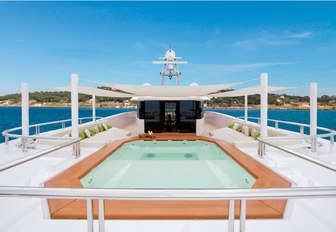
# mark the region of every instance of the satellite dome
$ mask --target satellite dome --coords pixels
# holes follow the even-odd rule
[[[199,84],[194,82],[189,85],[190,86],[199,86]]]
[[[175,51],[171,49],[170,49],[166,52],[165,57],[166,59],[170,61],[176,60],[175,59]]]
[[[143,86],[151,86],[151,84],[149,83],[144,83]]]

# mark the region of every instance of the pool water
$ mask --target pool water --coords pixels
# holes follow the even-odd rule
[[[189,188],[251,188],[255,182],[257,180],[214,143],[202,141],[136,141],[125,144],[113,153],[100,164],[80,180],[82,184],[85,188],[168,188],[172,189]]]

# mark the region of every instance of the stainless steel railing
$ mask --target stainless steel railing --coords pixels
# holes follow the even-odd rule
[[[74,150],[74,155],[75,153],[78,157],[80,153],[79,148],[79,142],[75,143],[71,142],[77,139],[71,138],[60,137],[54,136],[40,136],[42,126],[48,126],[58,124],[60,124],[62,129],[65,128],[67,122],[71,122],[71,119],[67,119],[65,120],[61,120],[55,121],[36,124],[30,125],[29,128],[35,128],[35,134],[33,135],[26,136],[19,134],[11,133],[20,130],[22,130],[22,127],[18,127],[6,130],[2,132],[2,136],[6,137],[5,138],[5,144],[9,145],[9,142],[10,138],[19,139],[21,139],[21,147],[23,152],[27,152],[28,146],[28,140],[30,139],[34,140],[35,139],[48,140],[48,139],[64,141],[68,141],[69,145],[73,144]],[[84,120],[89,120],[94,118],[92,117],[81,117],[83,118],[79,118],[79,124],[82,124]],[[102,119],[102,117],[96,117],[98,121]]]
[[[4,171],[11,168],[27,162],[42,156],[46,155],[50,153],[61,149],[71,145],[75,145],[79,143],[81,139],[73,139],[73,141],[68,142],[55,146],[51,148],[46,149],[40,152],[32,154],[33,155],[26,156],[22,158],[0,165],[0,172]],[[76,156],[77,158],[79,154],[75,154]],[[79,149],[79,148],[80,147],[76,148]]]
[[[229,232],[235,231],[235,226],[234,209],[235,201],[241,201],[239,224],[239,231],[244,232],[246,227],[246,200],[289,199],[336,198],[336,186],[330,187],[289,188],[265,189],[215,189],[211,190],[207,189],[134,189],[84,189],[62,188],[21,187],[0,186],[0,197],[40,198],[77,199],[85,199],[87,202],[87,227],[89,232],[94,231],[93,222],[93,200],[98,200],[98,210],[99,232],[105,232],[105,216],[104,201],[107,200],[192,200],[229,200],[228,229]]]
[[[298,152],[279,145],[271,142],[266,139],[262,138],[258,138],[258,153],[259,157],[263,157],[265,154],[265,145],[267,145],[278,149],[282,151],[286,152],[290,154],[306,160],[333,171],[336,171],[336,165],[326,162],[311,156],[308,156]]]
[[[298,126],[300,129],[300,136],[291,137],[293,139],[301,138],[305,139],[311,143],[311,150],[316,153],[317,147],[317,139],[320,138],[329,138],[331,146],[335,144],[335,139],[336,131],[332,129],[330,129],[323,127],[317,127],[318,130],[326,132],[328,133],[326,133],[315,135],[305,135],[304,132],[305,128],[310,128],[310,125],[302,123],[293,122],[281,120],[272,119],[268,119],[268,122],[274,122],[275,126],[275,129],[279,129],[279,123],[290,125]],[[256,117],[250,117],[246,118],[248,119],[258,120],[258,124],[260,124],[260,118]],[[243,119],[245,117],[241,116],[240,115],[239,119]],[[276,137],[280,140],[282,138]],[[288,137],[289,140],[291,138],[289,137]]]

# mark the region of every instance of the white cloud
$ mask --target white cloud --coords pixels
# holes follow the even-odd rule
[[[292,38],[301,39],[308,38],[312,36],[314,34],[310,31],[302,31],[304,32],[293,33],[289,33],[288,37]]]
[[[234,43],[235,48],[236,47],[251,48],[255,48],[259,46],[273,46],[290,45],[294,45],[298,43],[298,41],[285,40],[269,38],[256,38],[258,39],[246,40],[238,41]]]
[[[295,45],[300,43],[302,39],[304,39],[312,37],[313,33],[314,32],[309,31],[295,32],[281,31],[283,32],[264,32],[263,35],[256,38],[245,40],[237,41],[232,44],[236,47],[249,48],[256,48],[262,46],[284,46]]]

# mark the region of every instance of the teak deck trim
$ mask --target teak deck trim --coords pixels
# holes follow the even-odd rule
[[[218,200],[201,200],[199,201],[191,200],[105,200],[105,218],[110,219],[213,219],[228,218],[228,201]],[[175,133],[158,134],[155,140],[201,140],[215,143],[256,178],[256,182],[252,188],[284,188],[291,187],[291,183],[271,170],[255,160],[235,147],[223,141],[190,134],[183,135]],[[147,138],[135,138],[116,141],[109,144],[99,150],[45,183],[45,187],[54,187],[83,188],[79,180],[98,165],[113,152],[125,143],[140,140],[150,140]],[[48,203],[51,217],[57,219],[80,218],[82,219],[86,218],[86,200],[56,199],[48,199]],[[248,200],[247,205],[246,218],[282,218],[286,205],[287,200]],[[235,208],[235,216],[239,218],[239,213],[240,201],[236,201]],[[94,216],[96,219],[98,210],[97,201],[94,201]]]

